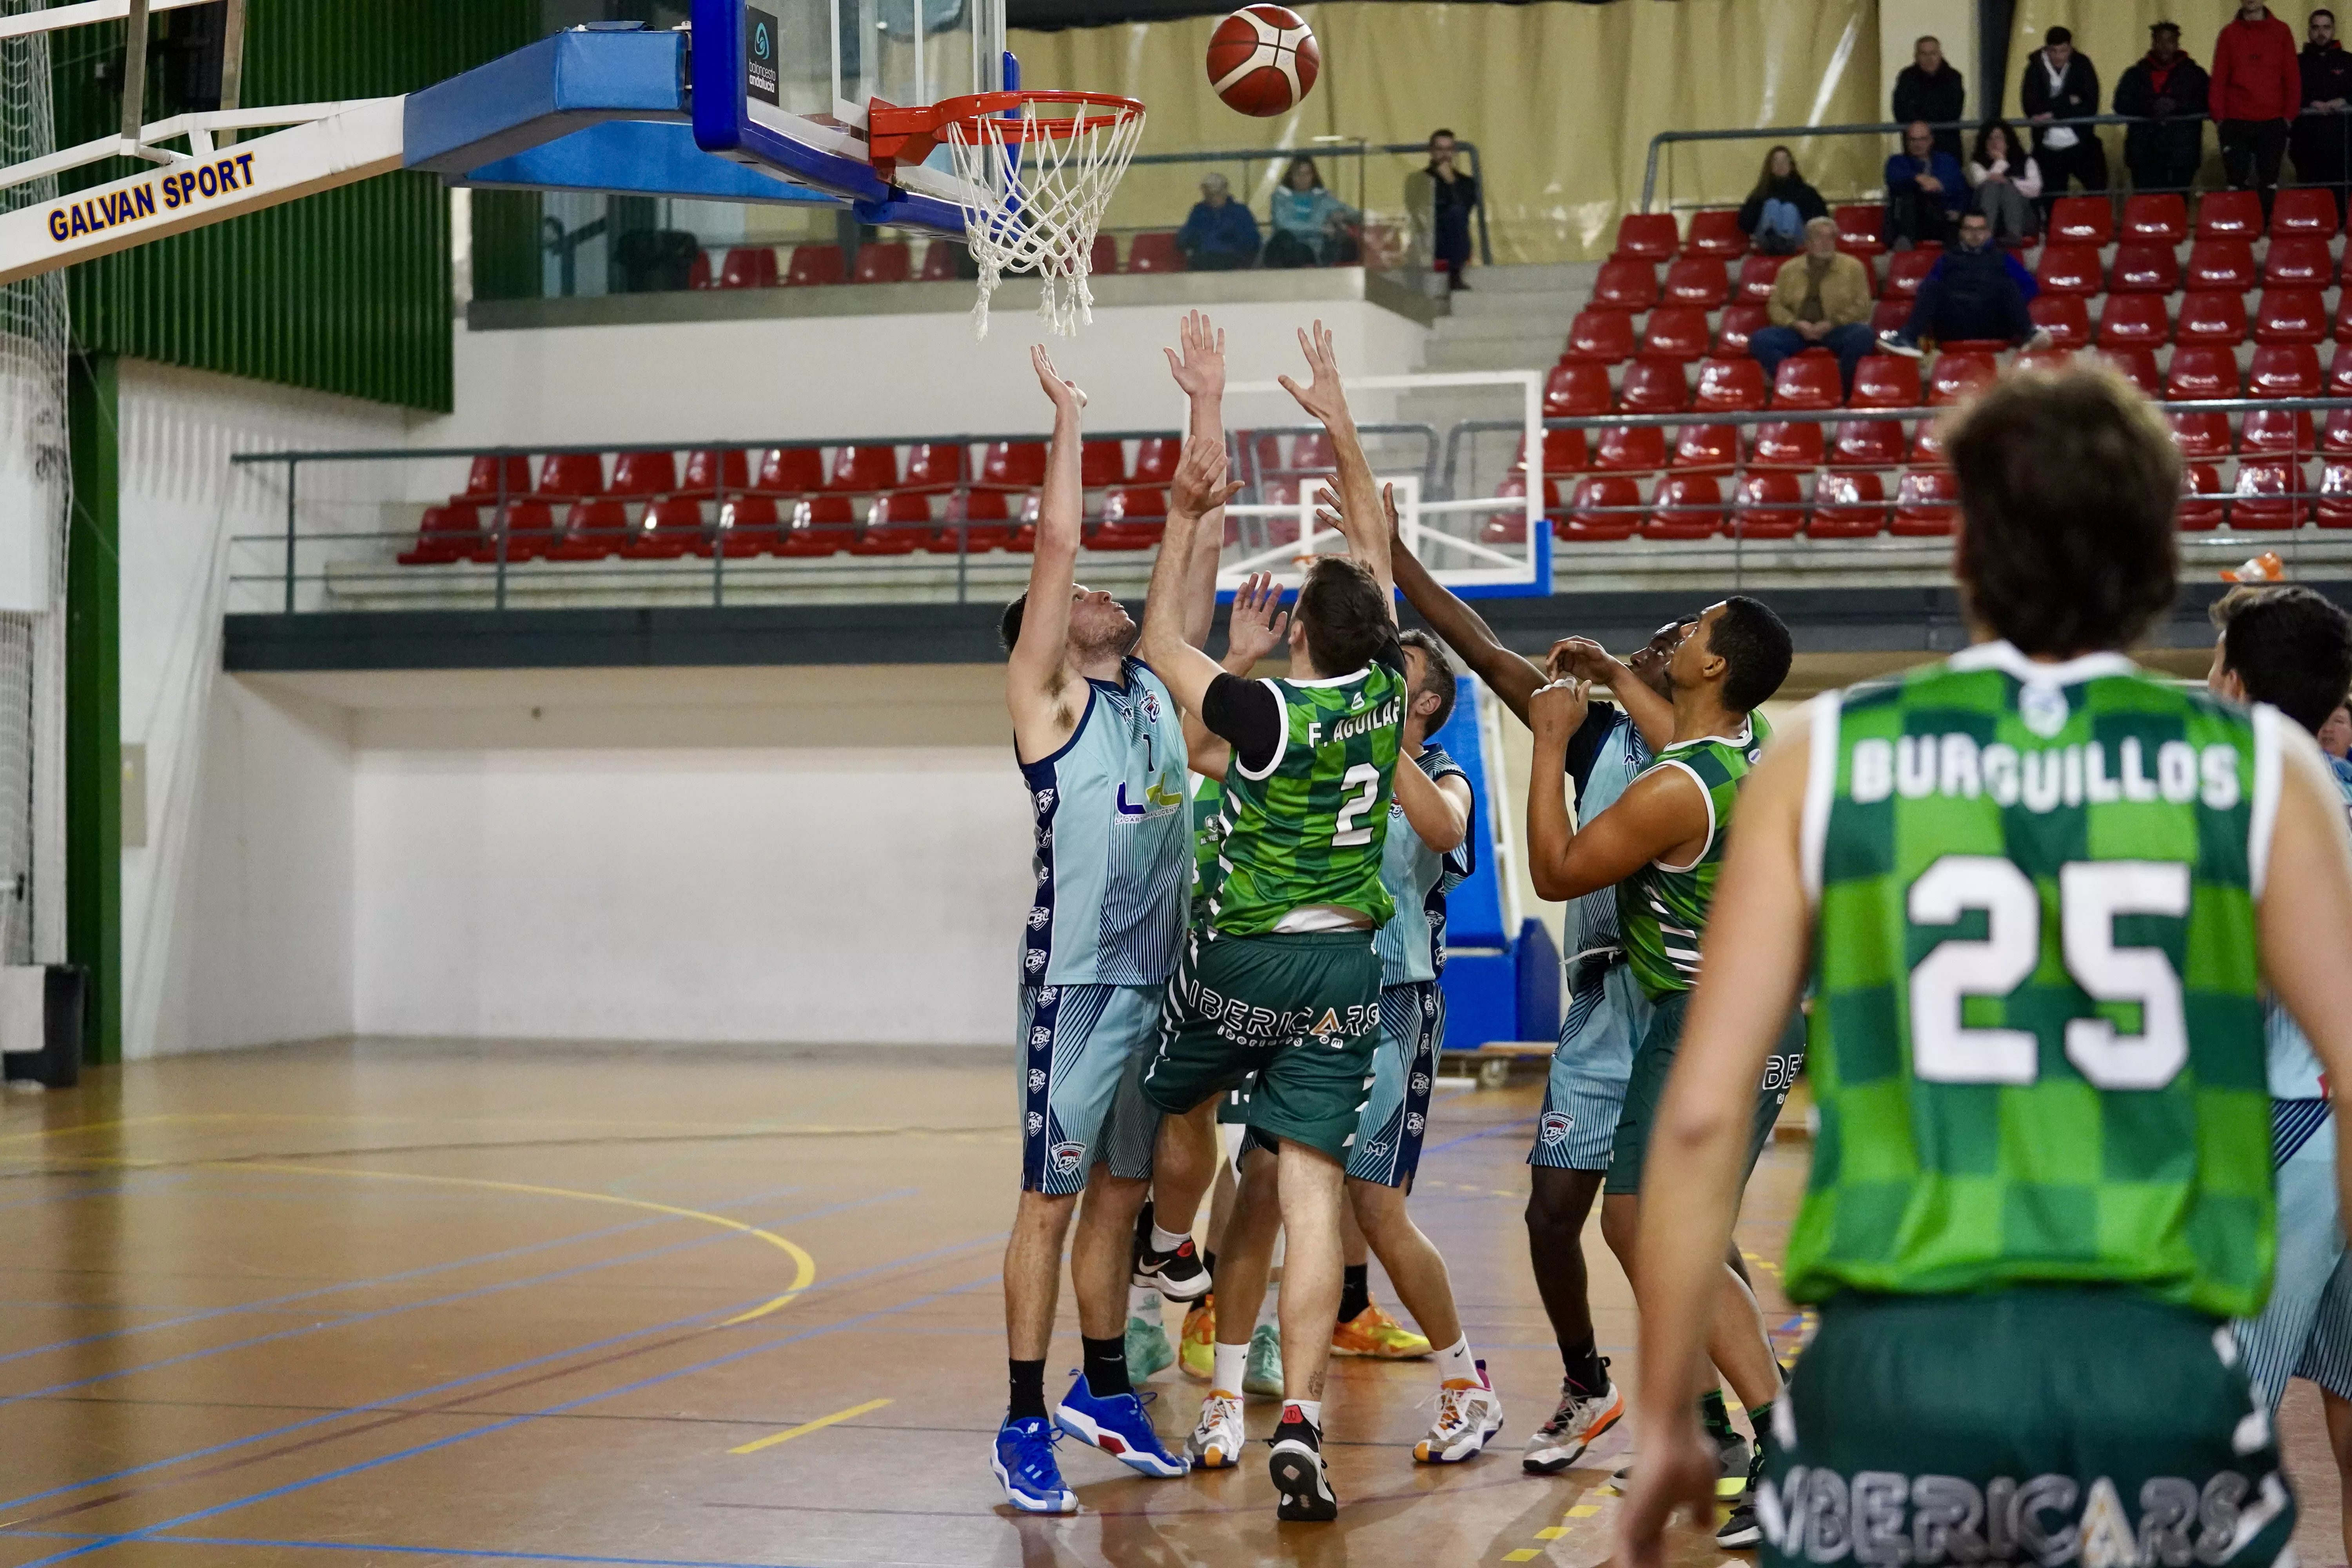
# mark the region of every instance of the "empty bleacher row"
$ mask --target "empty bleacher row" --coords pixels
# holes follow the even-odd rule
[[[1741,536],[1845,538],[1949,531],[1953,494],[1931,419],[1859,418],[1828,425],[1755,420],[1759,413],[1915,409],[1955,403],[1995,374],[2000,343],[1948,343],[1927,368],[1891,354],[1865,357],[1847,397],[1832,358],[1817,350],[1783,362],[1770,386],[1747,352],[1784,258],[1750,255],[1729,213],[1701,211],[1685,237],[1672,215],[1629,216],[1546,385],[1548,419],[1693,414],[1717,419],[1676,426],[1600,426],[1549,430],[1545,448],[1546,506],[1563,542]],[[2344,260],[2333,198],[2324,189],[2282,190],[2268,224],[2252,192],[2210,192],[2191,214],[2180,195],[2131,196],[2117,212],[2107,196],[2062,198],[2032,268],[2041,289],[2028,308],[2053,344],[2020,363],[2062,364],[2083,350],[2102,353],[2151,397],[2164,401],[2352,397],[2352,321],[2336,310]],[[2352,527],[2352,411],[2272,407],[2242,412],[2175,410],[2170,421],[2188,463],[2182,529]],[[1841,249],[1864,262],[1877,300],[1873,329],[1899,327],[1938,251],[1886,252],[1878,205],[1837,207]],[[1512,538],[1519,520],[1496,519],[1489,536]]]
[[[719,250],[698,249],[691,264],[689,288],[723,289],[948,280],[971,275],[959,241],[934,239],[925,247],[919,266],[909,241],[872,240],[858,246],[853,264],[838,244],[811,243],[782,247],[745,244]],[[1174,230],[1139,232],[1129,237],[1123,262],[1118,239],[1111,234],[1097,235],[1090,253],[1090,271],[1096,275],[1181,272],[1189,268]],[[1366,248],[1384,257],[1395,248],[1388,231],[1374,228],[1366,230]]]

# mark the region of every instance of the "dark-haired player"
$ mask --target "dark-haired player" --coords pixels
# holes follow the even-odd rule
[[[1748,1085],[1779,1047],[1780,1020],[1811,974],[1811,1068],[1822,1124],[1786,1262],[1789,1296],[1821,1304],[1821,1325],[1780,1403],[1758,1506],[1766,1562],[2273,1565],[2288,1554],[2295,1510],[2227,1319],[2259,1312],[2269,1289],[2275,1221],[2262,990],[2270,986],[2338,1084],[2352,1071],[2352,1018],[2339,1004],[2345,952],[2352,952],[2352,852],[2342,798],[2309,735],[2270,706],[2244,709],[2143,674],[2120,653],[2175,602],[2179,457],[2158,412],[2110,371],[2006,378],[1960,416],[1947,442],[1960,495],[1953,567],[1979,643],[1942,663],[1817,700],[1749,779],[1642,1199],[1639,1405],[1645,1455],[1622,1517],[1621,1563],[1660,1568],[1669,1513],[1710,1496],[1714,1463],[1681,1393],[1701,1354],[1750,1131]]]
[[[1790,666],[1793,647],[1785,625],[1759,600],[1736,595],[1706,608],[1684,635],[1666,668],[1674,720],[1672,738],[1616,800],[1577,829],[1569,817],[1563,785],[1566,750],[1585,718],[1590,682],[1563,679],[1537,692],[1528,704],[1535,740],[1528,817],[1528,867],[1536,890],[1546,898],[1570,899],[1613,887],[1628,963],[1653,1011],[1635,1053],[1603,1185],[1602,1226],[1639,1290],[1643,1264],[1633,1238],[1652,1121],[1675,1058],[1738,788],[1759,752],[1752,711],[1778,690]],[[1756,1437],[1747,1491],[1717,1540],[1727,1548],[1753,1543],[1752,1498],[1781,1374],[1748,1281],[1723,1263],[1708,1342],[1709,1357],[1748,1411]],[[1759,1154],[1802,1057],[1802,1021],[1792,1005],[1780,1015],[1781,1049],[1751,1080],[1749,1163]]]
[[[1061,378],[1040,348],[1032,363],[1056,412],[1029,589],[1003,616],[1013,742],[1035,815],[1035,893],[1025,921],[1019,980],[1023,1134],[1022,1194],[1003,1263],[1012,1395],[991,1459],[1012,1506],[1028,1512],[1075,1512],[1076,1504],[1053,1458],[1053,1425],[1101,1447],[1147,1476],[1183,1476],[1188,1466],[1160,1445],[1127,1375],[1123,1330],[1134,1225],[1145,1195],[1158,1121],[1137,1087],[1183,928],[1191,853],[1181,721],[1167,688],[1145,663],[1129,656],[1137,627],[1115,597],[1074,584],[1081,522],[1079,390]],[[1079,1210],[1071,1268],[1084,1348],[1084,1369],[1048,1421],[1042,1383],[1056,1310],[1061,1259],[1074,1209]]]

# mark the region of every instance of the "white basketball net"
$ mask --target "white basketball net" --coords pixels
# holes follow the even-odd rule
[[[947,126],[947,141],[960,184],[969,247],[980,269],[979,294],[973,311],[977,338],[986,337],[991,295],[1007,273],[1037,272],[1042,284],[1039,315],[1056,335],[1074,335],[1081,322],[1091,323],[1090,262],[1098,223],[1139,139],[1144,119],[1141,109],[1106,104],[1023,101],[1017,117],[985,116],[973,122],[953,121]]]

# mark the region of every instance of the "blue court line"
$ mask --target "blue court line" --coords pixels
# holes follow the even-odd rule
[[[662,1332],[688,1328],[711,1318],[723,1319],[766,1302],[764,1295],[559,1351],[525,1359],[365,1405],[323,1413],[278,1426],[0,1502],[0,1511],[13,1511],[25,1506],[287,1436],[353,1415],[396,1411],[404,1405]],[[831,1289],[865,1277],[1004,1239],[1002,1232],[819,1280],[803,1298]]]
[[[177,1318],[116,1329],[0,1354],[0,1366],[41,1353],[247,1312],[273,1309],[350,1290],[391,1284],[523,1256],[667,1223],[685,1217],[674,1215],[656,1215],[597,1229],[365,1279],[341,1282],[257,1301],[187,1312]],[[796,1184],[768,1190],[717,1205],[717,1209],[740,1207],[803,1190]]]
[[[21,1564],[17,1568],[45,1568],[46,1564],[74,1559],[114,1545],[153,1541],[159,1533],[447,1447],[730,1364],[795,1342],[834,1333],[997,1282],[1001,1273],[827,1325],[795,1331],[665,1373],[487,1424],[196,1510],[140,1529],[107,1536]]]
[[[791,1564],[710,1560],[655,1559],[496,1550],[313,1541],[176,1536],[147,1537],[148,1542],[196,1544],[253,1549],[372,1552],[541,1563],[615,1565],[620,1568],[792,1568]],[[91,1532],[0,1530],[0,1536],[23,1539],[99,1540]]]
[[[1532,1125],[1538,1118],[1531,1116],[1507,1122],[1500,1123],[1472,1132],[1461,1135],[1433,1145],[1425,1145],[1422,1151],[1423,1157],[1464,1143],[1490,1136],[1499,1132]]]
[[[597,1259],[568,1268],[369,1310],[341,1315],[323,1321],[289,1327],[10,1395],[0,1396],[0,1408],[214,1356],[422,1310],[555,1282],[583,1274],[711,1245],[732,1238],[740,1233],[721,1230],[638,1252]],[[919,1189],[901,1189],[782,1216],[770,1223],[782,1226],[912,1194]]]

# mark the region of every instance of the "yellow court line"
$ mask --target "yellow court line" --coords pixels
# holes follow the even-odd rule
[[[730,1455],[746,1455],[760,1451],[883,1407],[892,1403],[887,1397],[858,1405],[805,1423],[729,1450]]]
[[[1537,1549],[1519,1549],[1505,1553],[1502,1560],[1508,1563],[1522,1563],[1533,1561],[1543,1554]]]
[[[1600,1506],[1596,1504],[1579,1504],[1569,1509],[1564,1517],[1571,1519],[1586,1518],[1598,1514],[1601,1510]]]

